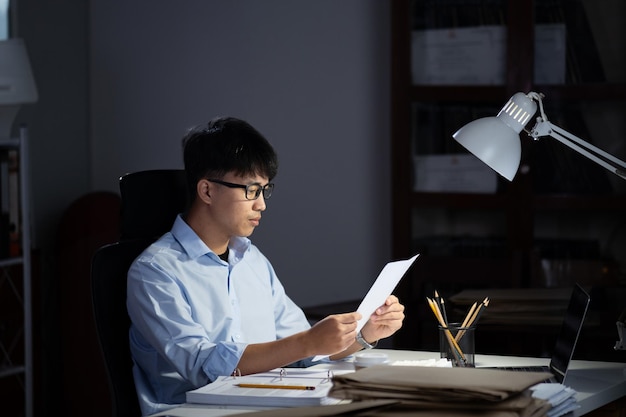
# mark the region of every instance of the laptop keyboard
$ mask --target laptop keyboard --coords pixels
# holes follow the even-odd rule
[[[531,372],[550,372],[550,371],[549,367],[545,366],[503,366],[496,368],[499,369],[512,371]]]
[[[546,366],[500,366],[496,367],[490,367],[490,369],[494,369],[510,371],[525,372],[546,372],[551,373],[550,367]],[[551,376],[542,382],[549,383],[553,383],[558,382],[554,376]]]

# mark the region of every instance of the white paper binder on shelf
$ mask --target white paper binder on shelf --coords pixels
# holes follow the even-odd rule
[[[414,190],[424,192],[491,193],[496,193],[498,180],[496,172],[471,154],[437,154],[438,155],[415,156],[414,161],[415,173]]]
[[[501,25],[485,25],[481,26],[444,28],[412,31],[412,82],[417,85],[504,85],[506,80],[506,46],[507,40],[506,27]],[[563,23],[535,25],[534,61],[535,83],[542,84],[561,84],[565,83],[566,63],[566,28]]]
[[[414,84],[441,85],[502,85],[505,79],[506,45],[506,27],[500,25],[436,29],[412,32],[412,78]]]

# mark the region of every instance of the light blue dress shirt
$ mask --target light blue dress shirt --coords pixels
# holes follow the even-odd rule
[[[132,324],[129,332],[131,353],[134,361],[133,373],[142,413],[151,414],[185,402],[185,392],[207,384],[219,376],[232,374],[248,344],[272,341],[311,328],[301,309],[287,296],[268,259],[246,238],[233,238],[229,245],[229,263],[225,262],[209,249],[179,215],[171,230],[144,251],[133,263],[128,273],[127,290],[127,307]],[[311,361],[303,361],[300,365],[308,365]]]

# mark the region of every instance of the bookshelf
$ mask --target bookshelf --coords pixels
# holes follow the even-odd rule
[[[391,130],[392,253],[394,259],[404,259],[419,251],[423,254],[396,292],[407,307],[405,324],[393,340],[395,348],[436,349],[436,328],[424,299],[436,290],[448,297],[468,288],[536,288],[568,285],[581,274],[564,272],[556,282],[547,276],[561,265],[594,271],[581,285],[625,287],[626,255],[623,237],[626,233],[623,217],[626,207],[625,186],[589,161],[549,139],[533,142],[522,133],[522,165],[513,183],[496,176],[494,187],[478,192],[464,190],[468,174],[447,170],[440,190],[418,189],[416,157],[470,155],[451,139],[453,132],[477,117],[494,116],[516,91],[545,93],[546,112],[557,125],[607,150],[624,152],[624,121],[626,117],[626,83],[613,67],[625,65],[606,61],[612,54],[596,46],[601,44],[596,15],[592,17],[582,0],[519,1],[511,0],[392,0],[392,77]],[[478,55],[487,66],[486,73],[466,74],[479,64],[472,61]],[[607,6],[619,9],[603,12],[620,16],[624,5],[611,1]],[[622,308],[618,312],[606,311],[608,321],[613,325]],[[536,329],[537,339],[552,329]],[[538,340],[535,355],[544,354]],[[482,183],[495,180],[487,173]],[[612,41],[624,45],[623,37]],[[614,329],[604,336],[614,338]],[[487,336],[478,334],[477,343]],[[609,115],[600,124],[601,114]]]
[[[2,201],[2,228],[0,237],[3,241],[0,262],[0,381],[4,398],[3,407],[8,410],[24,410],[19,414],[29,417],[33,415],[33,368],[31,298],[31,244],[29,192],[29,175],[27,128],[21,127],[18,138],[8,138],[0,139],[0,153],[4,156],[1,160],[0,181]]]

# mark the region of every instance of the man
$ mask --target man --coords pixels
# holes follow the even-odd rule
[[[328,316],[311,327],[302,311],[286,294],[269,261],[248,238],[259,224],[274,186],[271,181],[277,174],[278,160],[273,148],[261,134],[246,122],[233,118],[219,118],[189,132],[184,139],[184,163],[190,195],[190,208],[176,218],[171,230],[144,251],[133,263],[128,274],[127,308],[132,322],[129,336],[134,365],[133,371],[142,413],[146,415],[183,403],[186,391],[205,385],[221,375],[257,373],[288,365],[307,366],[314,355],[330,355],[331,360],[341,359],[392,334],[402,326],[404,308],[393,295],[375,312],[357,335],[356,326],[362,315],[356,312]]]

